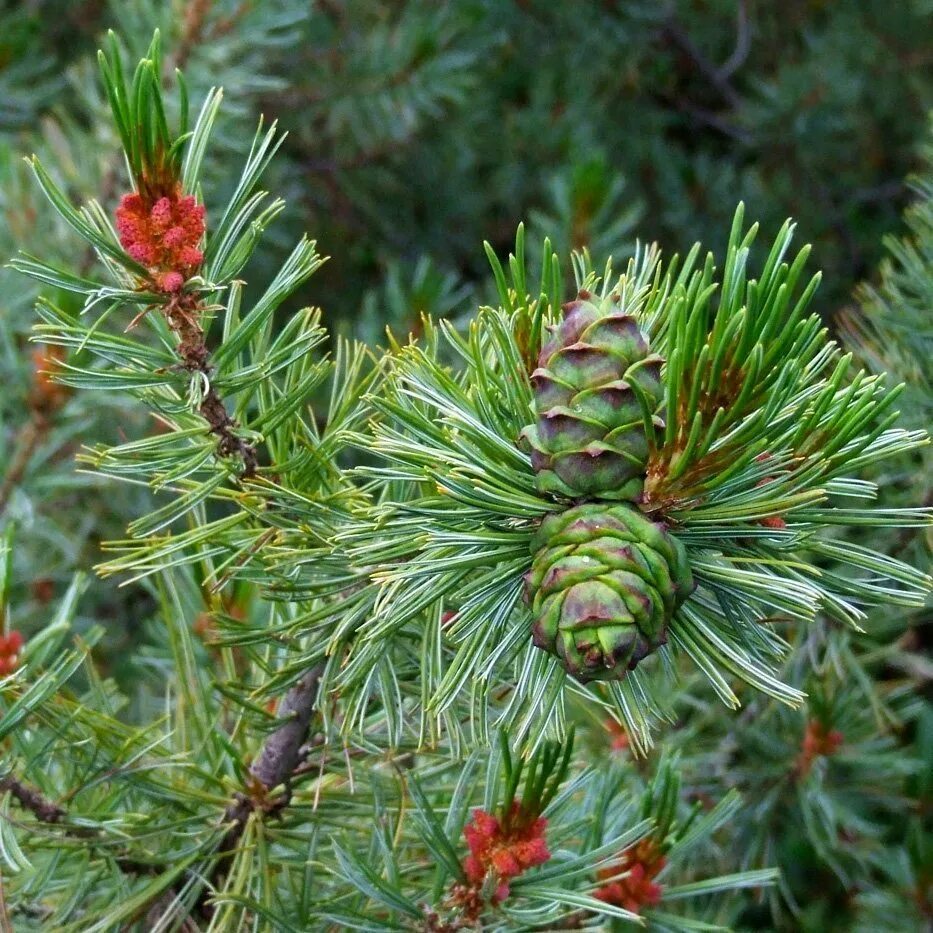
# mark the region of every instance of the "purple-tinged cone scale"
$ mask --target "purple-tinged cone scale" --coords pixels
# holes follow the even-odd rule
[[[694,584],[684,548],[661,523],[653,522],[633,506],[619,503],[589,503],[545,518],[532,541],[533,565],[526,577],[526,598],[534,614],[533,644],[557,656],[569,673],[581,681],[621,679],[648,655],[667,642],[667,626],[677,608],[693,592]]]
[[[540,351],[537,369],[532,375],[536,421],[523,430],[522,439],[530,450],[539,492],[576,499],[587,498],[634,501],[641,494],[649,451],[647,432],[649,425],[664,426],[655,414],[661,402],[661,357],[650,353],[648,343],[635,318],[621,310],[614,295],[598,301],[582,290],[576,299],[563,306],[564,316]]]

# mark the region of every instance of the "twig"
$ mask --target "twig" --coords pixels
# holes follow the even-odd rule
[[[726,80],[742,66],[747,58],[751,47],[751,36],[749,26],[747,5],[746,0],[739,0],[737,7],[737,27],[736,46],[731,56],[718,68],[717,73],[721,80]]]
[[[65,816],[65,811],[56,804],[46,798],[38,791],[21,782],[10,774],[0,779],[0,792],[8,792],[25,808],[31,811],[40,821],[52,824],[57,823]]]
[[[267,737],[259,754],[250,768],[251,786],[244,792],[238,792],[225,810],[223,824],[230,824],[217,850],[220,856],[207,878],[195,909],[208,916],[213,912],[206,902],[210,885],[216,878],[222,875],[242,836],[249,818],[254,812],[277,813],[290,803],[292,794],[291,782],[303,761],[312,716],[318,703],[320,681],[326,665],[321,663],[311,667],[288,692],[282,702],[278,716],[285,722]],[[269,796],[280,785],[285,791],[275,799]]]
[[[179,338],[178,353],[184,366],[189,372],[201,374],[208,389],[199,406],[199,411],[208,423],[210,431],[218,438],[218,453],[222,456],[239,455],[245,466],[240,478],[248,478],[254,476],[258,467],[258,456],[255,447],[242,439],[235,432],[238,423],[228,414],[223,401],[216,392],[210,378],[212,371],[204,331],[199,322],[203,310],[196,295],[182,291],[162,309],[167,321]]]
[[[67,814],[65,809],[47,798],[39,791],[20,781],[11,774],[0,779],[0,792],[8,792],[25,808],[32,812],[40,822],[60,827],[65,834],[75,837],[93,844],[101,842],[95,830],[89,827],[69,825],[66,820]],[[142,861],[130,856],[118,855],[113,860],[124,871],[137,874],[154,874],[160,867],[156,864]]]
[[[324,671],[324,664],[318,664],[311,668],[286,695],[281,705],[279,718],[286,721],[267,737],[260,753],[250,768],[250,775],[259,785],[251,795],[239,794],[225,811],[224,823],[232,823],[218,851],[228,852],[236,846],[250,814],[258,809],[276,812],[289,804],[292,794],[290,781],[302,761],[302,750],[307,740],[312,716],[317,704],[319,683]],[[266,795],[281,785],[285,792],[271,803]]]
[[[685,54],[692,62],[697,70],[732,108],[738,107],[742,101],[740,96],[728,79],[728,74],[724,74],[703,54],[683,28],[672,18],[662,27],[662,34]]]
[[[752,135],[746,130],[730,123],[727,119],[705,108],[700,107],[686,100],[669,95],[659,94],[655,96],[667,105],[680,112],[701,126],[707,126],[740,143],[749,144],[753,141]]]
[[[249,818],[253,812],[277,813],[289,804],[292,795],[291,781],[302,763],[312,716],[318,701],[320,680],[326,666],[322,663],[309,669],[283,699],[279,718],[286,721],[267,737],[259,754],[249,769],[254,785],[237,793],[225,810],[222,823],[229,826],[217,849],[219,857],[205,881],[192,911],[209,918],[214,910],[207,902],[211,883],[223,874],[242,836]],[[141,906],[140,914],[147,909],[146,920],[153,924],[179,902],[177,891],[171,888],[160,894],[155,902]],[[273,799],[268,795],[279,786],[284,786],[284,793]]]
[[[10,792],[11,796],[25,809],[29,810],[40,822],[60,827],[63,833],[93,845],[102,843],[95,829],[85,826],[74,826],[67,823],[67,812],[63,807],[44,796],[41,792],[19,780],[11,774],[0,779],[0,793]],[[155,874],[161,869],[157,863],[146,862],[127,855],[115,855],[113,860],[121,870],[135,874]]]

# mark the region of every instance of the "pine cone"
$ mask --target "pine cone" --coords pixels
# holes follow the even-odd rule
[[[577,299],[564,305],[564,317],[540,352],[538,366],[531,378],[535,392],[536,423],[525,428],[521,435],[530,447],[539,492],[577,498],[597,498],[634,501],[641,493],[649,453],[644,420],[651,419],[664,426],[654,415],[662,396],[660,374],[662,358],[649,353],[648,341],[632,315],[620,311],[617,295],[610,295],[597,306],[588,292],[581,290]]]
[[[666,642],[667,626],[676,609],[693,592],[694,584],[683,546],[668,533],[665,525],[653,522],[630,505],[590,503],[545,518],[532,542],[533,564],[526,578],[526,598],[534,613],[533,639],[536,646],[559,656],[567,671],[581,681],[620,679],[641,660]]]

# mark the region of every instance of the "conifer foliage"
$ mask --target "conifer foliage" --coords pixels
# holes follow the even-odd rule
[[[932,512],[918,503],[879,504],[879,465],[920,457],[927,435],[898,423],[898,388],[853,364],[809,307],[820,278],[805,274],[809,248],[793,252],[790,221],[762,251],[739,205],[721,259],[695,245],[683,258],[641,246],[621,269],[585,250],[562,257],[545,240],[539,261],[528,261],[524,226],[506,263],[488,243],[492,301],[461,322],[424,317],[418,333],[373,347],[327,335],[318,310],[288,304],[325,261],[305,236],[269,277],[255,260],[261,237],[286,206],[259,187],[283,141],[275,123],[256,129],[238,177],[218,182],[206,170],[224,94],[209,90],[192,119],[183,75],[168,80],[159,33],[135,68],[114,34],[99,59],[104,92],[127,172],[106,202],[75,203],[44,159],[30,159],[34,182],[90,260],[78,270],[24,251],[10,265],[39,284],[33,405],[39,424],[84,392],[107,394],[147,415],[149,427],[80,451],[80,465],[110,483],[146,488],[152,497],[96,569],[146,593],[155,633],[137,696],[124,696],[97,664],[101,626],[78,626],[86,580],[79,574],[29,639],[10,626],[15,526],[0,537],[0,848],[3,912],[22,930],[361,930],[722,929],[803,912],[775,842],[789,823],[840,881],[879,874],[874,852],[836,852],[839,834],[865,835],[870,818],[905,809],[883,783],[916,779],[919,769],[876,738],[866,718],[917,730],[924,714],[909,688],[879,689],[856,677],[873,611],[921,611],[932,584],[922,569],[873,547],[871,531],[928,528]],[[915,853],[904,872],[922,897],[922,858]]]

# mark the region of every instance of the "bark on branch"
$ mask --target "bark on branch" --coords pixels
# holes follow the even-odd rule
[[[249,817],[255,812],[276,813],[288,805],[292,797],[291,780],[302,763],[309,734],[311,720],[318,703],[320,682],[325,666],[322,662],[309,669],[287,693],[280,707],[281,725],[267,737],[260,752],[249,769],[254,785],[245,792],[238,792],[225,810],[223,822],[230,825],[217,850],[220,855],[201,892],[194,910],[209,918],[213,911],[207,901],[209,889],[214,880],[223,874],[242,836]],[[284,792],[276,797],[271,797],[271,792],[281,786]]]
[[[11,796],[25,809],[29,810],[42,823],[59,826],[64,835],[82,840],[91,845],[103,843],[96,830],[85,826],[72,826],[67,823],[67,810],[45,797],[41,792],[19,780],[10,773],[0,779],[0,793],[10,792]],[[134,874],[155,874],[162,868],[159,864],[143,861],[130,856],[117,854],[113,860],[121,870]]]
[[[320,680],[324,670],[323,663],[313,666],[289,691],[281,703],[279,717],[284,723],[267,737],[259,754],[249,769],[258,786],[252,794],[239,793],[225,811],[224,822],[231,824],[218,851],[229,852],[236,847],[251,813],[260,808],[275,812],[288,805],[291,799],[291,780],[303,759],[304,747],[308,739],[311,719],[317,705]],[[284,786],[283,794],[271,801],[267,795],[280,786]]]
[[[216,436],[218,441],[218,453],[222,456],[239,456],[245,464],[240,478],[254,477],[258,464],[258,457],[255,447],[235,434],[236,422],[228,413],[223,401],[216,392],[211,381],[212,366],[209,361],[210,354],[206,344],[204,332],[199,320],[203,310],[196,295],[182,292],[171,300],[164,308],[165,317],[180,341],[177,350],[186,371],[200,373],[208,387],[199,407],[199,412],[208,423],[210,432]]]
[[[51,824],[58,823],[65,815],[64,809],[46,798],[38,791],[21,782],[12,775],[7,775],[0,779],[0,793],[10,792],[12,797],[22,806],[30,811],[42,822]]]

